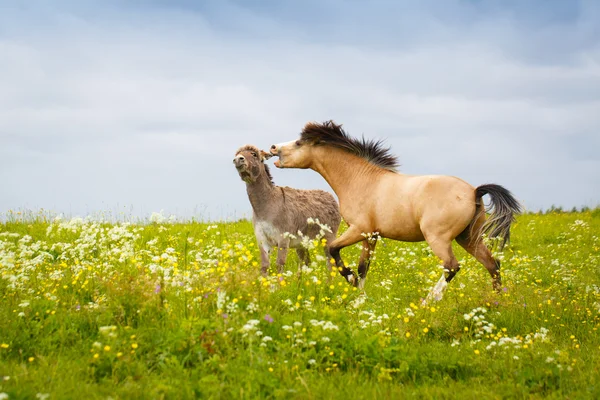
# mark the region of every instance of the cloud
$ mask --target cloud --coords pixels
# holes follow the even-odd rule
[[[0,210],[22,207],[39,207],[78,214],[104,209],[127,211],[139,215],[162,209],[180,214],[219,218],[248,215],[250,208],[243,185],[231,163],[234,151],[245,142],[264,146],[295,138],[306,120],[336,119],[352,134],[387,139],[408,174],[435,173],[457,175],[476,185],[489,182],[504,184],[530,207],[596,205],[600,200],[599,149],[600,107],[600,7],[594,2],[552,2],[546,7],[538,3],[535,13],[522,2],[435,2],[403,3],[378,1],[365,10],[355,2],[307,2],[302,8],[295,2],[160,2],[32,2],[30,7],[0,5],[0,181]],[[325,181],[312,171],[274,171],[276,184],[328,189]]]

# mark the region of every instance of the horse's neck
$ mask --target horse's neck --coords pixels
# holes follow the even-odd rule
[[[254,212],[256,214],[262,217],[265,212],[268,212],[270,204],[276,196],[276,186],[270,181],[268,177],[263,174],[255,181],[257,182],[247,183],[247,193]]]
[[[319,152],[317,157],[311,168],[322,175],[342,202],[344,198],[349,197],[356,193],[366,190],[378,181],[380,174],[388,172],[371,164],[367,161],[357,156],[352,155],[337,149],[326,149],[328,150]]]

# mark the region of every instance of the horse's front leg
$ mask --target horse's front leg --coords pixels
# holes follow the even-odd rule
[[[334,260],[337,268],[340,273],[348,282],[354,286],[358,285],[359,281],[355,273],[345,265],[340,255],[340,250],[345,247],[355,244],[363,239],[362,232],[354,226],[350,226],[346,232],[329,244],[329,252]]]
[[[362,250],[358,268],[359,279],[358,286],[361,289],[363,289],[365,284],[366,276],[370,266],[371,258],[378,240],[378,235],[374,234],[365,239],[362,243]]]

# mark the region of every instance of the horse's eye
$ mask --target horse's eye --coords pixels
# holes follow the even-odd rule
[[[295,142],[296,146],[300,146],[302,144],[301,140],[298,140]]]

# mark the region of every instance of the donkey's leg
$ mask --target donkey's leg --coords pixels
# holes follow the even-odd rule
[[[498,260],[494,259],[490,251],[484,243],[482,239],[465,238],[465,237],[460,236],[455,239],[464,249],[476,258],[479,262],[483,264],[490,274],[493,280],[493,287],[496,291],[500,291],[502,284],[501,285],[500,268],[500,263]]]
[[[260,254],[261,258],[261,274],[265,277],[268,273],[268,269],[270,265],[270,261],[269,257],[270,249],[266,246],[261,243],[259,243]]]
[[[278,273],[282,273],[286,262],[289,245],[289,239],[285,240],[282,240],[278,243],[277,248],[278,249],[277,258]]]
[[[356,274],[350,269],[346,267],[340,255],[340,250],[345,247],[352,245],[363,239],[361,232],[355,226],[350,226],[346,232],[329,244],[329,251],[336,264],[336,266],[343,277],[354,286],[358,286],[358,280]]]
[[[378,238],[379,237],[375,236],[371,238],[363,240],[362,245],[362,250],[358,268],[358,272],[360,280],[358,285],[360,289],[364,288],[367,273],[370,267],[371,257],[377,243]]]
[[[450,282],[459,270],[460,268],[459,264],[452,250],[451,240],[440,237],[432,236],[434,237],[427,237],[427,241],[434,254],[442,260],[445,272],[430,293],[424,303],[426,303],[432,298],[438,301],[442,299],[445,290],[448,282]]]
[[[301,263],[301,267],[303,265],[309,266],[310,264],[310,256],[308,251],[302,247],[297,247],[296,250],[297,255]]]

